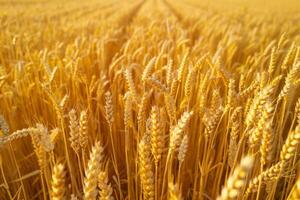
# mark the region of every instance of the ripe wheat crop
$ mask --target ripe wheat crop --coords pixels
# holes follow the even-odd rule
[[[34,199],[67,200],[271,200],[300,200],[300,3],[296,0],[249,1],[235,0],[113,0],[64,1],[55,0],[1,0],[0,5],[0,200],[30,200]]]

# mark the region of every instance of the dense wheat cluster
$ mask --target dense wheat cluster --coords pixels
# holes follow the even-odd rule
[[[300,3],[295,0],[276,1],[210,0],[90,0],[86,1],[72,0],[61,1],[27,0],[1,0],[0,5],[0,200],[30,200],[35,199],[68,200],[240,200],[293,200],[300,199],[300,54]]]

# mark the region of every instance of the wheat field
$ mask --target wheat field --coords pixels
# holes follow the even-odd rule
[[[300,2],[296,0],[251,0],[90,0],[86,1],[72,0],[0,0],[0,200],[31,200],[35,199],[68,200],[271,200],[300,200],[300,194]]]

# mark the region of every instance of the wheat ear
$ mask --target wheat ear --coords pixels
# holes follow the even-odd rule
[[[7,136],[1,137],[0,138],[0,146],[13,141],[17,139],[25,137],[31,134],[32,133],[34,134],[38,132],[37,128],[33,127],[29,127],[31,128],[27,128],[19,130],[18,130]]]
[[[186,156],[186,154],[188,147],[188,139],[189,139],[187,135],[184,135],[184,136],[179,147],[178,153],[178,157],[179,163],[183,163],[184,160]]]
[[[80,139],[79,128],[79,124],[76,113],[75,109],[72,109],[69,113],[69,123],[70,135],[69,140],[71,144],[72,149],[77,153],[79,152],[80,146]]]
[[[299,177],[294,186],[290,194],[289,195],[288,200],[299,200],[300,198],[300,177]]]
[[[194,84],[195,76],[196,78],[196,73],[194,68],[192,68],[188,73],[185,84],[184,89],[185,98],[189,99],[192,93],[192,89]]]
[[[172,152],[173,151],[179,147],[180,143],[181,140],[183,136],[183,132],[189,121],[193,113],[193,111],[187,112],[189,111],[187,111],[183,113],[178,123],[171,131],[170,140],[170,144],[169,148]]]
[[[278,179],[281,175],[282,171],[281,173],[282,168],[283,170],[284,164],[283,162],[279,162],[277,163],[266,170],[262,172],[262,173],[250,180],[249,184],[245,193],[245,196],[248,196],[250,193],[255,192],[258,190],[260,182],[264,184],[269,181],[272,181]]]
[[[277,59],[276,55],[277,56],[276,52],[276,48],[274,47],[273,46],[271,53],[269,65],[268,70],[269,75],[273,75],[271,74],[275,71],[276,67],[276,57]]]
[[[158,89],[162,92],[167,93],[168,91],[167,85],[166,87],[160,80],[159,80],[154,76],[153,75],[147,79],[150,85],[153,87]]]
[[[189,53],[190,52],[186,51],[180,63],[178,70],[178,81],[181,82],[183,77],[184,70],[187,63],[187,60]]]
[[[161,158],[162,152],[163,154],[164,144],[164,139],[162,134],[159,109],[157,106],[153,106],[151,112],[151,149],[153,157],[154,157],[155,163],[157,165]]]
[[[124,97],[124,119],[125,131],[128,131],[128,128],[133,126],[133,122],[132,107],[133,102],[132,101],[131,93],[129,92],[127,92]]]
[[[136,101],[137,99],[137,94],[135,84],[132,76],[132,72],[128,69],[126,69],[124,73],[125,75],[126,80],[129,90],[130,93],[133,100]]]
[[[169,183],[168,186],[169,200],[181,200],[183,199],[180,192],[179,186],[176,183],[176,185],[172,183]]]
[[[291,132],[288,136],[284,144],[280,153],[280,161],[281,161],[285,163],[289,161],[295,156],[297,145],[299,144],[300,140],[300,125],[298,125],[295,130],[296,131]]]
[[[236,199],[241,193],[243,188],[246,184],[248,172],[249,174],[251,170],[253,165],[254,159],[252,156],[245,156],[241,161],[239,166],[234,170],[233,174],[229,177],[225,186],[222,190],[221,195],[216,199],[219,200],[227,200]]]
[[[234,107],[236,94],[235,89],[235,80],[231,79],[229,81],[228,88],[227,103],[227,107],[230,108]]]
[[[3,115],[0,114],[0,130],[2,130],[5,135],[9,134],[9,126]]]
[[[292,44],[283,60],[281,68],[283,69],[287,69],[290,64],[291,64],[294,50],[295,50],[295,43],[292,43]]]
[[[168,86],[169,87],[170,87],[172,78],[173,76],[173,61],[171,58],[168,62],[167,67],[166,78],[166,82]]]
[[[108,175],[107,170],[106,170],[99,172],[98,181],[98,186],[100,191],[99,192],[99,196],[98,200],[114,200],[113,195],[112,197],[113,190],[110,184],[109,183]]]
[[[262,117],[259,123],[259,127],[261,127],[262,135],[262,140],[260,148],[261,158],[261,164],[263,165],[267,164],[267,162],[271,161],[273,152],[273,150],[274,134],[272,128],[272,119],[273,107],[271,103],[267,103],[263,111]]]
[[[237,107],[233,112],[231,118],[231,128],[229,145],[228,158],[228,162],[231,168],[232,167],[233,167],[237,151],[238,147],[237,144],[237,140],[239,135],[240,129],[240,125],[241,119],[240,115],[242,111],[242,107]]]
[[[145,123],[147,116],[147,111],[149,103],[149,99],[150,97],[149,93],[145,92],[142,97],[141,101],[138,107],[139,108],[138,111],[137,120],[138,118],[138,125],[139,131],[144,131],[145,127]]]
[[[285,79],[285,83],[284,86],[281,91],[278,97],[278,99],[281,99],[288,95],[288,94],[293,86],[294,86],[294,82],[297,78],[299,76],[300,68],[300,64],[298,63],[296,63],[291,70],[290,70]]]
[[[101,168],[101,162],[103,158],[103,154],[102,156],[103,151],[103,147],[102,147],[100,142],[96,142],[96,144],[94,145],[90,154],[90,159],[89,159],[87,168],[85,172],[84,187],[83,189],[84,193],[84,199],[87,200],[95,200],[98,192],[97,191],[97,186],[98,176],[100,172]]]
[[[105,94],[105,116],[107,121],[110,126],[112,126],[112,124],[114,120],[114,113],[113,106],[112,95],[110,91],[107,91]]]
[[[87,112],[85,111],[81,111],[80,115],[79,126],[79,135],[80,145],[83,150],[87,147],[88,143],[88,132],[87,128],[88,130],[87,121],[88,121],[87,116]]]
[[[145,68],[142,74],[142,81],[145,82],[146,80],[150,75],[153,70],[153,67],[156,65],[154,65],[156,61],[156,57],[153,57],[148,63]]]
[[[138,151],[139,159],[138,163],[140,174],[144,198],[146,200],[154,200],[155,193],[154,182],[154,174],[152,170],[151,152],[151,146],[149,145],[150,139],[148,135],[145,135],[138,145]]]
[[[60,164],[56,164],[53,169],[52,178],[52,185],[51,200],[62,200],[66,199],[65,196],[65,176],[64,165]]]

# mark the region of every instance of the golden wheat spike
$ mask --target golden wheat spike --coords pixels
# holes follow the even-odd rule
[[[151,147],[149,144],[150,140],[148,137],[150,136],[145,135],[138,145],[138,154],[139,158],[138,163],[139,167],[139,171],[141,179],[142,186],[144,199],[147,200],[154,200],[155,193],[154,184],[154,174],[152,170],[151,152]]]
[[[79,124],[79,137],[80,145],[83,150],[87,147],[88,143],[88,128],[87,124],[88,120],[87,111],[81,111],[80,115]]]
[[[287,69],[291,63],[294,50],[295,46],[295,42],[294,44],[293,42],[289,49],[285,57],[284,58],[283,62],[281,66],[282,69]]]
[[[29,127],[31,128],[27,128],[19,130],[18,130],[7,136],[4,136],[0,137],[0,146],[13,141],[17,139],[25,137],[31,134],[36,134],[37,132],[37,135],[39,131],[38,129],[34,127]]]
[[[113,190],[109,182],[108,174],[106,170],[100,172],[98,178],[99,196],[98,200],[114,200],[113,195]]]
[[[147,116],[147,111],[149,104],[149,100],[150,96],[149,93],[147,93],[145,92],[142,97],[139,106],[137,118],[138,122],[138,127],[140,131],[144,131],[145,127],[145,124]]]
[[[142,81],[145,82],[146,80],[150,75],[153,70],[153,67],[156,65],[154,65],[156,61],[156,57],[153,57],[148,63],[145,68],[142,75]]]
[[[62,200],[66,199],[65,192],[65,176],[64,165],[60,164],[56,164],[53,169],[52,178],[52,185],[51,200]]]
[[[271,53],[269,65],[268,70],[269,75],[272,75],[276,68],[276,64],[277,54],[276,49],[277,48],[273,47]]]
[[[260,127],[260,130],[258,131],[262,131],[262,140],[260,148],[261,156],[261,164],[264,165],[268,163],[266,162],[270,162],[273,156],[273,151],[274,143],[273,145],[274,140],[274,136],[271,118],[273,113],[274,108],[273,107],[271,103],[267,103],[264,108],[261,119],[260,120],[258,124],[258,127]]]
[[[125,104],[124,107],[124,117],[125,131],[127,131],[129,127],[132,127],[133,126],[133,122],[132,107],[132,103],[133,105],[131,94],[128,92],[127,92],[124,97]]]
[[[181,82],[183,77],[183,74],[187,64],[188,60],[187,57],[188,59],[189,52],[187,51],[186,50],[185,54],[184,54],[179,66],[178,71],[178,81]]]
[[[69,139],[71,144],[71,146],[76,153],[78,153],[80,148],[80,132],[79,121],[78,121],[75,109],[72,109],[69,113],[69,123],[70,135]]]
[[[282,176],[282,170],[284,167],[285,163],[281,162],[279,162],[273,165],[269,168],[262,172],[257,176],[251,179],[247,188],[245,192],[245,196],[247,196],[251,193],[256,192],[259,188],[260,182],[264,184],[265,184],[269,181],[273,181],[277,179],[281,176]]]
[[[296,63],[298,64],[294,65],[292,69],[290,70],[285,79],[285,83],[284,86],[281,91],[278,97],[278,99],[281,99],[287,96],[291,89],[294,85],[294,82],[299,75],[300,71],[300,63]]]
[[[289,195],[288,200],[295,200],[300,199],[300,178],[298,178],[298,181],[297,179],[292,190],[290,194]]]
[[[168,187],[169,195],[169,199],[172,200],[182,200],[182,195],[180,194],[179,187],[178,185],[174,185],[173,183],[169,183]]]
[[[238,145],[237,147],[238,142],[237,140],[239,135],[241,124],[241,115],[242,107],[237,107],[233,112],[231,118],[231,126],[230,139],[228,153],[228,162],[231,168],[232,167],[233,167],[235,161],[236,153],[237,155]]]
[[[181,164],[184,160],[185,159],[188,147],[188,141],[189,139],[187,135],[184,135],[184,136],[179,147],[178,154],[178,159]]]
[[[289,161],[294,157],[296,152],[297,146],[299,144],[300,140],[300,125],[298,125],[295,130],[296,131],[291,132],[288,136],[285,142],[285,143],[282,148],[280,154],[280,160],[285,163]]]
[[[189,99],[192,93],[192,91],[196,75],[196,72],[194,68],[190,69],[189,71],[186,79],[185,86],[184,90],[185,98]]]
[[[221,200],[225,200],[236,199],[241,193],[246,184],[247,180],[247,176],[250,172],[253,166],[254,160],[255,159],[251,156],[245,156],[241,161],[239,166],[235,169],[234,170],[233,174],[229,177],[225,186],[222,190],[221,195],[216,199]]]
[[[129,89],[130,95],[131,95],[133,100],[136,101],[137,99],[137,95],[138,97],[134,81],[132,74],[132,71],[128,69],[127,68],[124,72],[127,84]]]
[[[105,94],[105,107],[104,105],[105,109],[106,119],[109,125],[111,126],[114,120],[114,111],[113,106],[112,95],[110,91],[107,91]]]
[[[151,110],[151,115],[150,113],[151,119],[151,147],[153,158],[154,156],[155,164],[157,165],[161,158],[164,148],[164,139],[162,129],[160,116],[159,109],[157,106],[153,106]]]
[[[0,114],[0,130],[2,130],[6,136],[9,132],[9,127],[3,115]]]
[[[176,126],[171,129],[170,136],[170,142],[169,147],[171,151],[173,151],[179,147],[180,143],[181,140],[183,136],[183,132],[186,126],[187,126],[190,119],[193,114],[193,111],[188,112],[188,111],[183,113]]]
[[[166,79],[167,86],[170,87],[172,82],[173,74],[173,61],[171,58],[168,62],[167,66]]]
[[[84,195],[84,199],[87,200],[96,200],[97,193],[97,186],[98,176],[100,172],[101,168],[101,164],[103,157],[102,152],[103,154],[103,147],[102,147],[100,142],[96,142],[92,149],[91,153],[90,154],[90,160],[89,158],[87,169],[85,170],[84,189],[83,187]]]

